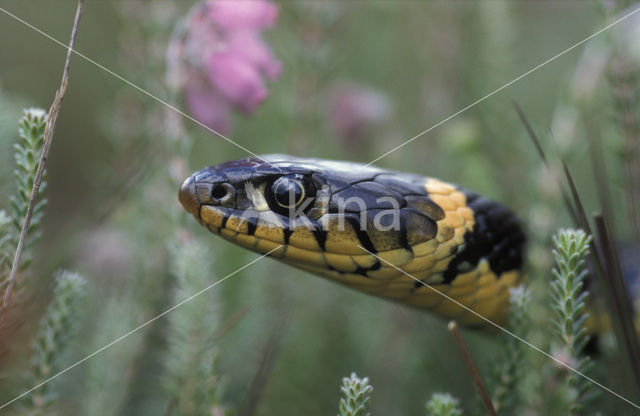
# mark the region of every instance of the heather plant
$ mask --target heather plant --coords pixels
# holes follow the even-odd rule
[[[24,115],[19,121],[19,142],[14,144],[14,155],[16,168],[14,172],[14,177],[16,185],[16,192],[9,199],[12,210],[10,217],[4,210],[0,211],[0,226],[3,232],[0,238],[1,261],[0,270],[3,283],[9,276],[13,256],[24,221],[40,158],[43,141],[46,118],[45,110],[34,108],[24,110]],[[35,244],[40,234],[39,226],[47,200],[41,198],[34,208],[33,215],[27,236],[28,240],[28,246]],[[30,261],[30,253],[27,249],[21,267],[26,267]],[[41,194],[45,191],[47,182],[43,180],[39,190]],[[9,221],[13,227],[8,227]]]
[[[371,395],[373,388],[369,383],[368,378],[359,378],[355,373],[351,373],[350,377],[342,379],[342,385],[340,389],[343,395],[339,403],[339,416],[368,416],[371,414],[368,411]]]
[[[225,413],[222,403],[222,386],[217,373],[218,350],[215,341],[217,329],[218,303],[214,294],[193,299],[170,316],[167,336],[168,348],[166,361],[167,371],[165,378],[166,388],[171,398],[167,414],[212,414],[221,415]],[[170,249],[172,272],[176,278],[176,285],[174,303],[181,302],[208,286],[210,272],[215,264],[207,255],[205,247],[194,240],[178,246],[174,244]]]
[[[11,256],[13,247],[12,242],[13,233],[9,230],[12,223],[11,217],[3,210],[0,210],[0,271],[3,281],[8,275],[12,260]]]
[[[459,406],[459,400],[447,393],[434,393],[426,404],[427,412],[427,416],[461,416],[463,413]]]
[[[585,261],[589,251],[590,238],[581,230],[561,230],[554,238],[555,248],[553,252],[558,266],[552,270],[555,279],[551,285],[552,306],[555,314],[554,329],[561,346],[556,354],[565,358],[576,371],[582,374],[589,374],[592,369],[593,365],[589,356],[584,355],[583,351],[590,338],[587,331],[586,322],[588,315],[586,311],[586,303],[589,293],[584,290],[584,283],[587,272],[585,268]],[[567,382],[570,388],[571,396],[569,414],[576,415],[583,409],[590,398],[590,382],[572,371],[567,373]]]
[[[492,400],[497,412],[501,414],[508,414],[513,413],[522,395],[520,385],[526,370],[523,365],[527,351],[527,346],[513,336],[505,335],[503,348],[495,366],[496,371],[494,375]],[[510,290],[510,309],[507,328],[520,338],[527,339],[529,334],[530,322],[529,312],[531,299],[530,289],[523,285]]]
[[[78,274],[63,270],[54,276],[55,284],[52,301],[42,318],[37,332],[34,339],[31,353],[32,369],[27,380],[29,385],[45,384],[36,392],[26,399],[24,415],[49,415],[52,411],[52,406],[59,398],[53,389],[54,383],[46,383],[54,375],[63,368],[62,359],[68,344],[77,331],[79,312],[79,302],[84,290],[85,279]]]
[[[21,281],[15,290],[17,294],[6,296],[11,287],[10,274],[15,258],[14,253],[22,235],[26,236],[25,248],[22,254],[20,272],[22,277],[31,260],[31,251],[41,234],[40,226],[47,200],[41,197],[46,188],[46,183],[42,178],[37,201],[34,205],[30,223],[25,225],[24,220],[32,200],[31,195],[41,158],[47,115],[44,110],[32,108],[24,110],[24,115],[19,121],[19,133],[20,139],[14,146],[16,168],[14,175],[17,191],[9,200],[13,209],[11,217],[0,209],[0,274],[4,302],[0,310],[0,327],[5,335],[16,334],[17,323],[21,319],[14,314],[13,309],[24,308],[27,293],[34,290]],[[53,276],[54,285],[50,302],[43,315],[33,338],[30,357],[31,367],[23,381],[22,389],[28,389],[33,386],[42,386],[36,393],[18,402],[19,413],[27,415],[47,415],[52,413],[52,408],[59,397],[56,391],[57,383],[48,383],[63,367],[63,361],[69,345],[77,331],[80,322],[79,301],[84,291],[85,279],[77,273],[61,270]],[[8,340],[4,340],[3,348],[15,348]],[[23,233],[23,228],[27,228],[27,232]]]
[[[532,348],[531,344],[633,401],[635,389],[626,343],[618,334],[616,314],[612,315],[613,336],[605,324],[610,298],[608,286],[618,263],[633,283],[637,236],[637,66],[638,15],[631,16],[502,89],[495,90],[638,7],[626,1],[568,3],[472,2],[323,2],[130,0],[116,6],[110,2],[87,2],[77,50],[104,68],[73,58],[68,97],[57,100],[60,120],[47,164],[46,186],[40,188],[10,306],[0,310],[0,406],[62,371],[67,371],[0,410],[9,414],[173,415],[372,414],[483,415],[477,396],[490,400],[497,414],[627,414],[633,407],[585,380]],[[333,285],[266,259],[241,269],[256,257],[202,231],[179,205],[176,194],[183,179],[199,168],[254,154],[274,153],[369,162],[411,139],[415,139],[374,163],[382,167],[446,179],[511,206],[528,229],[526,280],[511,292],[506,329],[513,334],[461,330],[469,351],[462,355],[440,319]],[[50,112],[30,109],[17,116],[24,103],[48,103],[52,91],[44,64],[67,53],[58,44],[34,41],[40,35],[15,20],[2,21],[0,33],[13,44],[0,52],[0,81],[13,92],[9,99],[0,89],[0,194],[0,293],[5,292],[43,146]],[[67,9],[42,3],[8,5],[6,9],[58,40],[69,18]],[[577,215],[576,231],[564,230],[579,212],[603,211],[608,239],[596,223]],[[531,132],[543,151],[543,161],[526,137]],[[575,180],[572,190],[563,174],[563,162]],[[587,342],[598,351],[590,357],[585,351]],[[486,381],[482,395],[475,391],[478,381]]]

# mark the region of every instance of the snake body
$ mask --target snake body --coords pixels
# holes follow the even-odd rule
[[[206,228],[225,239],[253,251],[263,254],[275,249],[270,256],[283,262],[358,290],[414,307],[425,309],[468,326],[487,327],[487,322],[466,308],[500,325],[504,323],[509,303],[509,289],[520,281],[525,238],[518,220],[509,209],[463,188],[432,178],[349,162],[300,158],[284,155],[266,155],[231,161],[196,172],[182,184],[179,194],[180,203]]]

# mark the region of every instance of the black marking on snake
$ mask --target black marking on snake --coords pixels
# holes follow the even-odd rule
[[[320,226],[316,226],[312,231],[315,238],[322,251],[326,251],[325,246],[326,246],[327,234],[328,234],[326,230],[322,229],[322,227]]]
[[[247,234],[251,236],[255,234],[257,227],[258,218],[252,217],[250,217],[246,219],[248,229],[247,230]]]
[[[467,199],[467,204],[474,212],[475,223],[472,231],[467,231],[464,236],[464,248],[458,251],[456,246],[457,253],[443,273],[444,283],[450,283],[460,274],[460,265],[466,262],[475,268],[482,259],[486,259],[489,263],[490,268],[495,274],[499,278],[502,273],[520,268],[523,261],[523,247],[525,243],[525,237],[522,231],[518,220],[514,214],[505,207],[464,189],[460,189],[465,195]]]
[[[355,274],[359,274],[365,277],[369,278],[369,277],[366,272],[372,271],[379,270],[382,266],[379,260],[376,259],[376,261],[371,267],[367,268],[366,268],[359,266],[358,267],[353,273]]]
[[[290,240],[290,236],[292,235],[294,231],[291,227],[288,226],[283,228],[283,240],[285,245],[288,245]]]
[[[228,211],[225,211],[224,214],[221,224],[221,228],[226,228],[226,224],[229,219],[231,215],[232,214]]]
[[[412,246],[409,244],[407,234],[407,230],[408,229],[404,228],[400,230],[400,232],[399,241],[401,246],[406,250],[410,252],[413,257],[413,253],[414,254]]]
[[[371,269],[367,269],[359,266],[358,267],[354,272],[351,273],[356,274],[357,274],[361,275],[365,277],[368,277],[366,273]]]
[[[366,250],[373,254],[378,253],[369,235],[366,231],[361,229],[360,222],[357,215],[345,215],[346,220],[349,222],[357,236],[361,246]]]

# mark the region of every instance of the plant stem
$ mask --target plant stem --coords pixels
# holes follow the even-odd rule
[[[25,245],[27,235],[43,176],[47,159],[51,145],[56,123],[58,113],[68,85],[68,77],[70,65],[70,61],[74,46],[84,3],[84,0],[79,0],[72,30],[60,87],[56,92],[54,99],[48,114],[44,135],[43,147],[39,163],[29,201],[28,207],[13,260],[8,282],[8,286],[5,292],[2,307],[5,308],[10,302]]]
[[[478,390],[489,415],[497,416],[497,413],[491,400],[489,394],[468,350],[455,321],[451,321],[448,325],[448,329],[454,336],[454,338],[460,349],[464,359],[470,371],[471,375]]]

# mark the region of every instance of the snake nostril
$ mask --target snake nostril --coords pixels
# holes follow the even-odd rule
[[[222,199],[227,195],[228,191],[223,185],[215,185],[212,189],[211,194],[212,198],[217,199]]]
[[[212,199],[213,200],[219,203],[224,203],[228,201],[233,197],[234,193],[234,189],[231,184],[225,183],[219,183],[212,186],[210,194]]]

